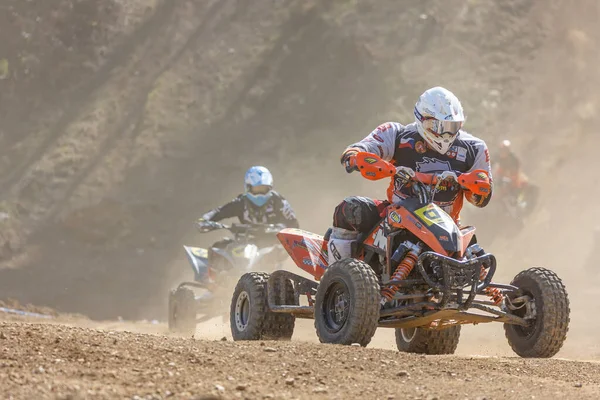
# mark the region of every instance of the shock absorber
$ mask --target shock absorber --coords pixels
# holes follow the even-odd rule
[[[497,306],[501,304],[503,300],[503,295],[499,289],[497,288],[487,287],[484,291],[485,293],[494,303]],[[487,277],[487,272],[483,266],[481,267],[480,280],[484,281],[483,280]]]
[[[392,281],[400,281],[406,279],[415,266],[419,256],[421,249],[419,245],[415,245],[406,241],[403,245],[407,247],[408,249],[405,256],[397,267],[391,278]],[[393,284],[382,289],[381,293],[382,295],[381,303],[383,304],[388,301],[392,300],[399,289],[399,286]]]

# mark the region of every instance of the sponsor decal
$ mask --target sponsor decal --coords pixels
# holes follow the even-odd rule
[[[485,174],[486,173],[480,172],[477,174],[477,178],[478,177],[481,179],[485,180],[489,177]]]
[[[420,217],[421,220],[428,226],[435,224],[439,224],[443,222],[443,218],[442,217],[437,209],[437,207],[432,204],[426,206],[419,209],[415,211],[415,214]]]
[[[457,152],[458,148],[456,146],[452,146],[445,155],[451,158],[456,158],[457,154]]]
[[[427,150],[426,146],[425,146],[424,142],[420,141],[417,141],[415,144],[415,149],[417,152],[418,153],[422,154],[426,152]]]
[[[408,148],[413,149],[414,138],[407,138],[409,139],[404,138],[401,138],[400,141],[398,148]]]
[[[377,133],[373,133],[372,136],[373,138],[379,142],[383,143],[384,141]]]
[[[465,162],[466,160],[467,149],[463,148],[456,146],[452,146],[448,152],[445,154],[449,157],[457,160],[458,161]]]
[[[303,258],[302,263],[305,265],[313,267],[315,266],[313,261],[309,258]]]
[[[438,159],[429,157],[424,157],[422,162],[416,162],[416,167],[418,172],[427,173],[448,171],[452,170],[450,163],[447,161],[442,161]]]
[[[308,251],[308,249],[304,241],[294,241],[293,244],[293,248],[300,248]]]
[[[408,216],[409,221],[410,221],[419,229],[420,229],[424,226],[419,222],[411,215]]]
[[[373,164],[377,162],[377,159],[376,159],[372,157],[367,157],[363,160],[369,164]]]
[[[489,151],[486,147],[484,154],[485,154],[486,162],[489,163],[490,161]]]
[[[401,219],[402,220],[399,214],[394,211],[390,213],[389,218],[395,223],[401,223]]]
[[[373,235],[374,243],[373,241],[374,246],[375,246],[383,250],[386,250],[387,246],[387,239],[384,233],[384,229],[380,227]]]
[[[466,160],[467,153],[467,149],[465,148],[460,148],[460,146],[457,150],[456,160],[458,161],[465,162]]]
[[[444,235],[442,235],[437,238],[441,241],[447,241],[445,242],[449,241],[449,240],[448,236]]]
[[[382,157],[383,157],[383,152],[384,154],[382,146],[378,145],[377,146],[377,147],[379,151],[379,156]]]
[[[365,175],[368,176],[376,177],[376,174],[373,172],[365,172]]]
[[[392,127],[391,123],[384,123],[386,124],[382,124],[377,127],[376,130],[381,133],[386,131]]]
[[[326,256],[323,252],[313,241],[309,240],[305,240],[305,243],[308,251],[313,255],[317,262],[320,267],[326,268],[327,266],[326,260]]]
[[[336,260],[340,260],[341,259],[341,255],[337,249],[334,241],[330,241],[329,243],[329,247],[332,253],[332,254]]]

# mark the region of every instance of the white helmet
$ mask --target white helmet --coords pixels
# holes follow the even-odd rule
[[[424,92],[416,103],[414,111],[418,132],[429,145],[433,149],[442,154],[446,154],[456,139],[465,120],[462,106],[459,100],[453,93],[446,89],[441,87],[434,87]]]

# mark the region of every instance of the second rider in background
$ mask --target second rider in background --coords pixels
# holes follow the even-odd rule
[[[245,192],[224,205],[207,212],[200,218],[199,222],[216,222],[228,218],[237,218],[241,224],[274,224],[282,228],[298,228],[299,226],[295,213],[288,201],[273,189],[273,177],[267,168],[260,166],[253,166],[246,172],[244,180],[245,186]],[[224,248],[232,239],[224,239],[211,246],[215,248]],[[275,236],[262,238],[265,244],[278,243]],[[209,253],[209,264],[214,256],[211,251]]]
[[[500,144],[494,164],[494,174],[497,178],[498,191],[500,196],[508,196],[514,201],[517,206],[527,212],[531,210],[536,206],[539,195],[539,191],[538,187],[530,183],[526,175],[521,168],[521,163],[517,155],[514,152],[510,140],[503,140]]]

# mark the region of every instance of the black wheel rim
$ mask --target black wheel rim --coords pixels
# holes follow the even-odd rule
[[[347,285],[342,281],[338,280],[333,282],[326,291],[322,311],[327,329],[333,332],[339,332],[344,326],[348,318],[350,310],[350,294]]]

